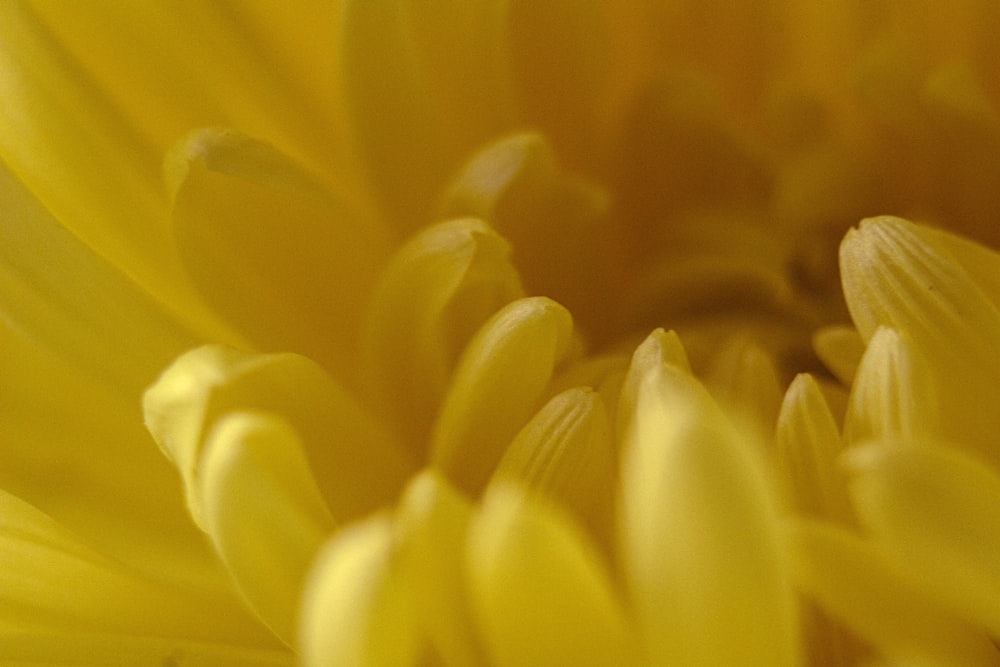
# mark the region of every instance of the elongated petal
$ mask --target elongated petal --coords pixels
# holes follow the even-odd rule
[[[493,660],[500,667],[513,667],[521,665],[584,665],[633,664],[635,644],[611,582],[594,548],[568,518],[543,502],[523,494],[515,485],[492,487],[470,529],[467,566],[476,616]]]
[[[974,622],[985,626],[993,636],[1000,635],[1000,502],[1000,475],[977,460],[958,451],[936,446],[913,446],[909,447],[869,445],[849,452],[847,463],[852,474],[851,491],[858,514],[878,542],[886,547],[900,567],[911,575],[927,591]]]
[[[462,349],[475,332],[497,310],[523,294],[518,275],[510,262],[510,247],[491,227],[476,219],[465,218],[437,224],[423,231],[398,250],[383,272],[366,312],[362,338],[363,375],[374,402],[388,412],[400,432],[419,442],[426,440],[433,418]]]
[[[1000,310],[979,284],[974,274],[965,271],[951,251],[958,248],[957,244],[946,245],[917,226],[897,218],[883,217],[864,221],[859,228],[848,233],[841,247],[841,270],[847,304],[860,333],[868,341],[879,326],[888,326],[906,335],[927,362],[938,396],[943,436],[1000,463],[1000,457],[995,446],[996,433],[1000,430],[1000,414],[992,401],[1000,376],[1000,359],[995,352],[1000,336]],[[977,253],[975,258],[982,272],[984,253]],[[1000,271],[1000,259],[995,260],[995,270]]]
[[[335,519],[342,521],[353,519],[385,504],[396,495],[412,468],[400,447],[360,405],[312,360],[294,354],[256,355],[218,346],[205,346],[182,355],[144,395],[144,408],[147,426],[160,447],[177,466],[183,480],[191,513],[200,526],[205,526],[201,483],[204,442],[217,421],[231,411],[261,410],[281,415],[301,438],[310,466],[316,471],[321,491]]]
[[[19,628],[58,627],[66,631],[117,633],[214,641],[227,641],[242,645],[268,646],[271,640],[231,598],[207,596],[194,591],[165,585],[141,575],[95,552],[39,510],[4,492],[0,492],[0,551],[3,555],[3,567],[0,571],[0,625]]]
[[[345,529],[328,541],[313,566],[307,582],[302,603],[300,631],[300,651],[303,664],[309,667],[404,667],[417,664],[418,636],[410,582],[401,576],[393,550],[393,534],[391,521],[387,516],[378,515]]]
[[[475,493],[482,489],[514,436],[535,410],[557,364],[564,359],[571,349],[572,321],[569,313],[560,305],[542,296],[517,300],[499,312],[484,325],[469,344],[456,370],[434,431],[431,460],[446,471],[451,479],[463,489]]]
[[[354,329],[388,248],[389,235],[377,222],[350,208],[291,160],[270,146],[230,130],[197,130],[177,146],[168,157],[166,169],[173,199],[173,232],[186,267],[208,300],[264,350],[296,351],[316,359],[345,381],[353,379],[358,331]]]
[[[563,503],[581,517],[594,520],[600,526],[609,516],[597,517],[612,507],[612,491],[616,477],[616,458],[608,426],[607,411],[599,395],[587,388],[571,388],[554,396],[520,431],[508,448],[495,473],[495,480],[518,481],[526,487]]]
[[[879,328],[869,342],[854,380],[844,427],[847,440],[855,443],[867,439],[890,438],[910,442],[934,434],[939,427],[937,393],[925,361],[909,341],[892,329]]]
[[[753,429],[759,441],[765,443],[771,440],[782,399],[782,394],[774,361],[768,353],[752,341],[737,336],[726,343],[714,360],[706,383],[720,404],[727,408],[727,414],[740,425]]]
[[[694,378],[674,367],[663,365],[650,368],[639,385],[635,419],[623,445],[621,543],[627,583],[652,661],[657,664],[712,665],[795,665],[799,653],[795,604],[779,544],[775,503],[752,444],[740,436]]]
[[[206,529],[223,561],[247,600],[276,635],[290,645],[294,643],[297,608],[301,587],[310,563],[324,541],[333,532],[334,523],[316,484],[297,435],[280,418],[260,413],[233,413],[214,426],[205,447],[200,478]]]
[[[892,660],[907,664],[945,667],[953,665],[998,665],[1000,661],[997,650],[983,630],[952,615],[937,603],[908,583],[884,560],[872,546],[844,530],[816,522],[800,521],[789,527],[791,563],[797,586],[820,603],[822,607]]]
[[[165,667],[178,664],[193,667],[290,667],[295,663],[291,652],[274,649],[257,649],[220,643],[170,639],[152,635],[143,637],[121,634],[86,633],[52,630],[4,630],[0,631],[0,660],[11,665],[161,665]]]
[[[673,366],[687,373],[691,372],[690,365],[686,352],[677,334],[673,331],[668,332],[657,328],[635,349],[622,387],[621,396],[619,400],[617,440],[623,442],[627,430],[633,427],[636,419],[640,389],[646,378],[664,365]]]
[[[464,568],[464,563],[468,530],[473,510],[469,500],[456,491],[438,471],[429,468],[414,478],[405,489],[397,512],[395,529],[397,537],[401,572],[414,591],[414,603],[420,626],[445,665],[452,667],[470,667],[487,664],[473,620]]]
[[[851,517],[844,478],[836,462],[841,449],[840,435],[835,421],[816,381],[810,375],[802,374],[796,377],[786,392],[777,423],[776,440],[778,467],[783,474],[794,505],[798,511],[810,515],[845,521]]]

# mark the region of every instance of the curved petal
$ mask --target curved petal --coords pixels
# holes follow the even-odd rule
[[[452,481],[470,493],[478,493],[485,485],[516,433],[536,410],[556,366],[571,352],[572,322],[570,314],[560,305],[544,297],[532,297],[516,301],[501,310],[482,327],[467,347],[456,370],[436,424],[432,440],[432,461],[446,471]]]
[[[466,564],[474,610],[490,654],[498,667],[514,667],[522,665],[631,665],[635,660],[635,642],[618,596],[595,548],[569,519],[554,508],[508,483],[491,488],[470,527]]]
[[[648,370],[639,384],[635,418],[623,444],[620,538],[627,584],[652,662],[656,664],[709,665],[795,665],[799,656],[797,608],[780,547],[776,504],[754,447],[727,420],[695,378],[675,367],[659,364]]]
[[[297,435],[278,417],[261,413],[233,413],[220,420],[213,428],[205,447],[200,478],[206,529],[215,547],[236,583],[253,608],[278,637],[290,645],[294,644],[297,609],[303,581],[313,558],[328,535],[333,532],[334,522],[319,491]]]

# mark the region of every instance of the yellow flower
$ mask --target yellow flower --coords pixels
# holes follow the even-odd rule
[[[1000,664],[1000,454],[994,405],[1000,373],[1000,257],[985,245],[896,217],[860,218],[892,211],[1000,244],[993,183],[1000,174],[1000,89],[991,88],[999,13],[992,3],[567,2],[420,3],[302,0],[289,3],[11,2],[0,3],[0,304],[4,383],[0,397],[0,662],[93,664],[528,665]]]

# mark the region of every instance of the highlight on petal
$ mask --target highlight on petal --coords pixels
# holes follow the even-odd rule
[[[983,666],[1000,664],[996,648],[983,628],[962,620],[904,579],[871,545],[845,530],[819,522],[801,520],[789,525],[787,530],[791,567],[798,587],[854,632],[866,640],[894,663],[946,667],[956,665]]]
[[[852,516],[846,489],[846,481],[837,463],[841,447],[841,439],[837,425],[815,379],[807,374],[799,374],[793,381],[786,392],[777,422],[776,433],[776,449],[777,467],[789,492],[793,507],[802,514],[846,522],[850,522]]]
[[[572,320],[568,311],[560,305],[544,297],[532,297],[515,301],[500,311],[482,327],[467,347],[456,370],[435,426],[432,442],[432,460],[463,490],[475,495],[483,488],[515,435],[536,409],[557,365],[572,351]]]
[[[310,564],[319,548],[334,528],[334,522],[316,484],[298,437],[286,422],[273,415],[246,412],[227,415],[214,426],[206,442],[200,477],[206,531],[235,582],[252,607],[277,636],[290,645],[294,644],[298,602],[302,584]]]
[[[648,335],[644,341],[635,348],[622,387],[617,420],[618,427],[616,441],[623,442],[628,429],[632,428],[639,412],[637,412],[640,388],[650,374],[657,372],[660,367],[668,365],[687,373],[691,372],[690,364],[684,347],[675,331],[656,329]]]
[[[3,555],[3,566],[0,571],[0,636],[9,629],[34,632],[59,628],[68,633],[122,633],[130,635],[205,641],[240,646],[272,646],[272,639],[229,598],[211,596],[192,590],[169,586],[136,572],[92,550],[49,517],[25,502],[4,492],[0,492],[0,551]],[[4,655],[6,643],[0,641],[0,656]]]
[[[201,478],[206,440],[216,422],[231,411],[259,410],[281,415],[300,438],[311,468],[323,473],[316,478],[334,519],[341,522],[357,518],[384,505],[397,495],[413,466],[401,447],[361,405],[313,361],[291,353],[264,355],[243,352],[221,346],[205,346],[188,352],[177,359],[146,392],[143,404],[147,426],[159,446],[180,471],[193,519],[205,528]]]
[[[613,505],[612,495],[616,479],[616,454],[609,429],[607,411],[600,396],[588,388],[578,387],[566,390],[556,395],[524,426],[511,443],[498,466],[491,483],[518,482],[528,489],[560,503],[597,528],[610,526],[611,516],[603,516]]]
[[[597,551],[569,518],[544,501],[511,484],[499,484],[490,489],[470,527],[466,566],[476,618],[493,662],[500,667],[516,667],[524,665],[630,665],[636,660],[635,643],[625,613]]]
[[[880,326],[869,341],[852,386],[844,427],[845,438],[850,442],[859,442],[868,439],[892,438],[907,443],[935,434],[939,428],[938,403],[935,385],[924,360],[906,337],[891,329]]]
[[[404,491],[395,516],[395,527],[400,571],[413,590],[414,605],[421,630],[445,665],[471,667],[488,664],[473,619],[464,567],[468,530],[473,511],[470,501],[457,491],[438,471],[430,468],[414,477]]]
[[[293,161],[270,146],[230,130],[206,129],[193,132],[169,153],[165,167],[173,201],[173,233],[186,268],[208,301],[263,349],[304,353],[327,367],[344,382],[354,379],[358,332],[353,325],[360,317],[378,270],[387,255],[390,235],[377,221],[352,208]]]
[[[307,667],[337,667],[344,665],[363,667],[405,667],[418,664],[420,641],[414,607],[412,583],[401,575],[394,550],[392,523],[388,515],[377,515],[345,528],[329,540],[314,563],[306,583],[302,600],[299,644],[302,663]]]
[[[523,295],[519,277],[510,260],[510,248],[506,241],[484,222],[470,217],[437,224],[423,230],[399,249],[383,271],[367,308],[362,333],[362,375],[373,402],[387,412],[399,431],[419,445],[427,438],[433,418],[461,352],[470,338],[497,310]]]
[[[647,370],[638,386],[635,417],[624,442],[621,482],[621,545],[626,581],[651,660],[657,664],[712,665],[795,665],[799,656],[797,610],[779,539],[776,503],[753,444],[739,434],[693,376],[662,363]]]
[[[905,572],[924,591],[971,622],[984,626],[993,637],[1000,635],[1000,512],[1000,475],[973,457],[941,445],[903,446],[891,444],[870,444],[849,451],[845,461],[851,474],[851,495],[860,520],[871,532],[875,543],[883,547],[901,572]]]

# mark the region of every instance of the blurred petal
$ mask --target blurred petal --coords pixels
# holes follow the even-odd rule
[[[846,461],[852,475],[851,492],[860,519],[872,532],[874,541],[886,548],[900,569],[908,573],[919,586],[976,624],[981,624],[994,636],[1000,635],[1000,502],[1000,476],[981,462],[958,451],[936,446],[905,447],[880,445],[869,445],[850,451]]]
[[[626,579],[652,661],[657,664],[711,665],[794,665],[798,658],[797,609],[779,545],[776,508],[754,447],[731,426],[696,379],[673,366],[659,364],[646,371],[638,387],[635,419],[623,445],[621,541]]]
[[[865,343],[853,327],[834,325],[819,329],[813,336],[813,344],[816,354],[824,364],[837,379],[846,386],[850,386],[865,349]]]
[[[375,222],[352,210],[288,158],[269,146],[233,131],[207,129],[191,134],[167,156],[166,170],[173,197],[173,231],[185,265],[207,299],[265,351],[296,351],[319,361],[344,380],[353,380],[358,333],[353,324],[358,320],[388,248],[389,234]]]
[[[414,478],[404,491],[397,513],[395,529],[398,537],[400,566],[404,578],[413,586],[414,602],[422,629],[445,664],[454,667],[470,667],[487,664],[474,624],[468,594],[468,586],[463,572],[468,529],[473,510],[469,500],[456,491],[438,471],[429,468]]]
[[[333,532],[334,523],[319,491],[297,435],[280,418],[262,413],[234,413],[220,420],[213,428],[205,447],[200,478],[206,529],[225,565],[249,603],[274,633],[289,645],[294,644],[298,602],[302,584],[311,561],[327,536]]]
[[[458,357],[473,334],[499,309],[523,294],[518,275],[509,259],[510,247],[490,226],[476,219],[466,218],[442,223],[425,229],[399,249],[383,272],[367,309],[362,336],[363,376],[374,402],[388,412],[397,429],[420,446],[426,438]]]
[[[524,665],[584,665],[633,664],[635,645],[623,610],[597,552],[573,523],[554,508],[523,493],[513,485],[497,485],[487,495],[470,528],[467,567],[476,617],[497,667],[514,667]]]
[[[364,515],[394,498],[412,468],[401,449],[351,395],[339,386],[325,371],[309,359],[293,354],[257,355],[219,346],[205,346],[181,355],[146,393],[143,402],[147,426],[164,453],[175,463],[184,482],[189,509],[198,525],[205,527],[202,477],[206,441],[217,422],[232,411],[259,410],[280,415],[300,437],[311,468],[319,473],[316,480],[335,520],[342,522]]]
[[[313,566],[306,584],[302,604],[299,643],[302,663],[307,667],[404,667],[417,664],[419,646],[411,583],[401,575],[394,551],[392,524],[387,516],[378,515],[344,529],[327,542]]]
[[[844,530],[816,522],[800,521],[790,525],[789,535],[792,569],[798,586],[848,627],[869,642],[891,660],[902,664],[946,667],[956,665],[998,665],[1000,661],[997,650],[984,631],[953,616],[925,595],[903,580],[897,572],[881,558],[872,546]]]
[[[572,320],[565,308],[543,296],[517,300],[501,310],[482,327],[467,347],[456,370],[435,426],[432,449],[432,461],[446,472],[451,480],[468,493],[476,493],[483,488],[515,435],[537,409],[555,368],[571,352]]]

